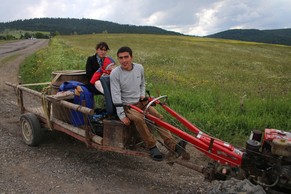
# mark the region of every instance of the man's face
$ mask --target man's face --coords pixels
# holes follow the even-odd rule
[[[132,68],[132,58],[128,52],[122,52],[124,53],[119,53],[118,56],[118,60],[121,65],[121,67],[125,70],[130,71]]]
[[[96,54],[97,54],[99,58],[104,58],[106,56],[107,52],[106,48],[104,46],[103,48],[99,48],[96,50]]]

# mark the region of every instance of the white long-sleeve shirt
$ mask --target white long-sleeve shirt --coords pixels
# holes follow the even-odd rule
[[[117,114],[120,119],[122,119],[126,116],[124,112],[123,105],[133,104],[138,102],[141,96],[145,96],[145,86],[144,69],[142,65],[140,64],[133,63],[133,67],[131,71],[123,70],[120,65],[117,67],[111,72],[110,77],[110,85],[113,104],[116,106]]]

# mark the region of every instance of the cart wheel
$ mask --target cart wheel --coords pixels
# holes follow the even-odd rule
[[[39,144],[42,139],[43,135],[43,131],[41,128],[40,123],[37,117],[32,113],[26,113],[22,115],[21,115],[20,119],[23,138],[26,144],[30,146],[35,146]]]

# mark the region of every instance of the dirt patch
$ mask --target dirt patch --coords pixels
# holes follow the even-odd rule
[[[178,165],[171,166],[164,162],[155,162],[148,158],[129,156],[115,153],[103,152],[86,148],[85,144],[66,135],[58,132],[53,132],[47,133],[45,138],[40,146],[36,147],[29,147],[23,143],[21,133],[19,121],[20,116],[18,107],[16,105],[16,97],[14,91],[3,83],[7,81],[14,83],[18,83],[18,73],[20,63],[29,55],[41,48],[47,46],[49,40],[24,40],[13,43],[4,44],[0,45],[0,59],[1,63],[0,70],[0,108],[0,149],[1,153],[0,158],[0,193],[207,193],[210,188],[214,186],[215,182],[204,182],[204,178],[201,174]],[[192,155],[192,160],[197,164],[203,164],[206,158],[194,149],[191,149]]]

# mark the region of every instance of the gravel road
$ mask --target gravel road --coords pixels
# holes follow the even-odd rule
[[[207,193],[210,188],[214,186],[215,182],[204,182],[204,178],[201,174],[178,165],[171,166],[164,162],[155,162],[148,158],[130,156],[108,152],[103,152],[86,148],[85,144],[66,135],[58,132],[52,132],[48,133],[40,146],[36,147],[30,147],[24,144],[21,134],[19,121],[20,115],[18,107],[16,105],[16,97],[14,91],[3,83],[7,81],[14,83],[18,83],[18,77],[19,65],[27,56],[40,49],[48,45],[48,40],[23,40],[12,43],[0,44],[0,136],[0,193],[92,193],[203,193]],[[194,155],[191,160],[202,165],[205,160],[204,156],[194,150]]]

